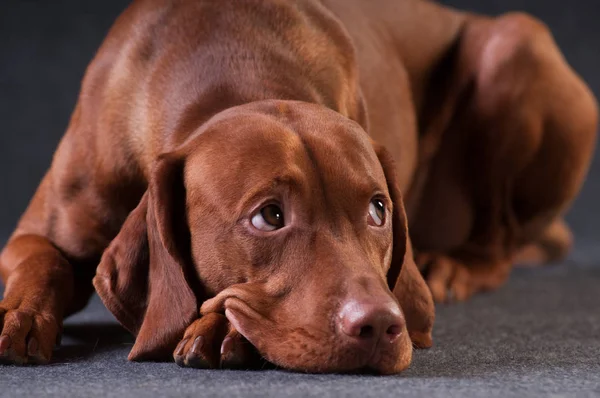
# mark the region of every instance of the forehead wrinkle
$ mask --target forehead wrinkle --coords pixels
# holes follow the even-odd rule
[[[245,192],[239,201],[238,212],[242,212],[244,208],[254,201],[261,197],[265,197],[273,194],[285,187],[289,192],[303,192],[305,187],[305,180],[304,175],[297,167],[292,167],[286,171],[277,173],[271,176],[264,177],[266,181]]]
[[[333,174],[347,175],[350,170],[355,175],[367,175],[375,181],[385,179],[378,159],[367,134],[354,122],[349,119],[342,122],[330,123],[324,126],[319,126],[316,122],[307,124],[307,133],[303,140],[304,144],[319,149],[314,154],[315,160],[330,159],[335,159],[335,161],[326,162]]]
[[[290,165],[296,163],[298,156],[302,151],[302,145],[296,134],[292,130],[264,115],[250,115],[244,120],[238,115],[237,119],[224,121],[212,131],[204,133],[207,138],[199,151],[193,156],[201,158],[200,163],[210,163],[212,167],[216,167],[230,176],[240,177],[239,173],[245,173],[249,170],[265,167],[269,170],[280,169],[282,165]]]
[[[302,142],[317,176],[318,185],[322,199],[322,209],[318,213],[325,211],[329,214],[319,221],[328,224],[327,231],[337,239],[348,234],[359,236],[362,230],[356,222],[366,214],[368,204],[373,195],[380,193],[385,196],[389,204],[389,193],[382,167],[370,143],[365,148],[365,143],[347,132],[332,131],[301,135]],[[322,136],[328,132],[329,136]]]
[[[356,149],[351,149],[352,145],[340,146],[340,140],[336,140],[333,145],[328,139],[315,139],[312,137],[302,140],[309,155],[314,168],[318,171],[321,189],[329,188],[346,190],[350,188],[356,192],[361,192],[366,195],[382,189],[387,193],[387,186],[384,175],[379,162],[375,156],[369,156],[368,150],[364,149],[362,145],[357,145]],[[312,150],[313,144],[318,150]]]
[[[323,173],[318,171],[320,171],[319,163],[312,149],[305,139],[305,138],[298,134],[298,136],[301,141],[303,145],[304,150],[307,156],[313,172],[316,175],[318,183],[318,188],[320,188],[320,194],[325,204],[327,201],[327,194],[326,185],[323,177]],[[315,186],[312,191],[313,194],[317,193],[318,191]]]

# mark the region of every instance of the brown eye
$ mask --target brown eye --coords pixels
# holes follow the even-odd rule
[[[284,221],[283,212],[280,207],[274,204],[270,204],[260,209],[261,210],[252,217],[251,222],[254,227],[259,230],[264,231],[271,231],[282,228],[284,225]]]
[[[383,202],[379,199],[374,199],[370,203],[369,208],[368,225],[381,226],[385,223],[385,206]]]

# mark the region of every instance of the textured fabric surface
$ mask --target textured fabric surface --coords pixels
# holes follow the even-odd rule
[[[550,395],[589,396],[600,395],[600,316],[598,290],[600,286],[600,268],[564,264],[543,269],[517,271],[507,286],[494,294],[482,295],[465,304],[439,307],[435,334],[435,348],[417,351],[411,369],[397,376],[307,375],[275,370],[263,371],[211,371],[179,368],[175,363],[130,363],[126,358],[133,340],[113,319],[95,296],[87,309],[66,322],[62,347],[56,351],[53,364],[43,367],[16,367],[0,366],[0,397],[26,397],[46,395],[91,397],[178,396],[253,397],[315,397],[450,396],[507,396]]]

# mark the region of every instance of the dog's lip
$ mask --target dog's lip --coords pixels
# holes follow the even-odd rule
[[[244,332],[244,328],[243,327],[242,322],[239,318],[239,316],[234,310],[227,308],[226,308],[224,312],[227,319],[240,334],[244,335],[244,337],[248,338]]]
[[[229,309],[225,309],[225,315],[228,320],[239,333],[243,335],[247,340],[248,338],[244,332],[243,327],[240,320],[239,319],[234,310]]]
[[[242,300],[236,297],[230,297],[225,300],[224,305],[224,312],[226,317],[236,330],[241,334],[249,341],[254,344],[248,331],[245,326],[244,318],[257,319],[264,318],[254,309]]]

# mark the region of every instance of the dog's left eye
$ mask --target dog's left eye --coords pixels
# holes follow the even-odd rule
[[[380,226],[384,225],[386,212],[385,209],[385,205],[382,200],[378,199],[373,199],[370,203],[369,207],[368,224],[376,226]]]
[[[270,204],[263,207],[252,217],[251,222],[254,227],[259,230],[264,231],[273,231],[282,228],[284,225],[284,219],[283,212],[280,207],[274,204]]]

